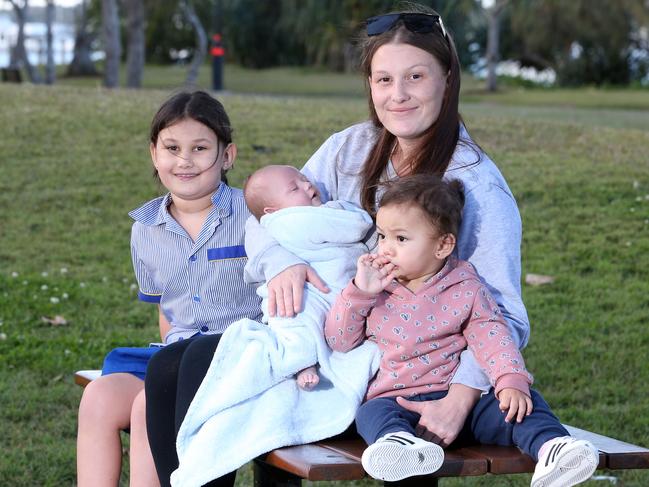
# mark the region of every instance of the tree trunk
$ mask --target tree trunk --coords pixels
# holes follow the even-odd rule
[[[120,32],[118,9],[116,0],[102,0],[102,29],[105,53],[104,86],[110,88],[118,87],[119,82],[119,69],[121,53]]]
[[[18,25],[18,30],[15,44],[10,48],[10,60],[9,67],[13,69],[20,69],[22,65],[24,46],[24,34],[25,14],[22,7],[18,6],[13,0],[9,0],[13,7],[16,18],[16,21]]]
[[[87,4],[88,0],[83,0],[77,15],[76,22],[76,28],[74,50],[73,58],[67,69],[67,76],[98,76],[97,68],[91,58],[92,46],[95,36],[89,31],[88,27]]]
[[[52,28],[55,15],[55,6],[53,0],[48,0],[46,7],[46,22],[47,30],[46,34],[47,56],[45,75],[45,83],[49,85],[54,84],[55,80],[55,67],[53,43],[53,33]]]
[[[200,67],[204,62],[206,55],[208,42],[206,33],[200,20],[196,14],[194,7],[191,0],[181,0],[181,7],[189,22],[193,27],[195,31],[196,43],[191,63],[186,78],[185,84],[190,86],[195,85],[199,72]]]
[[[345,73],[353,73],[357,71],[359,65],[358,52],[352,43],[347,41],[343,46],[344,68],[343,68]]]
[[[500,59],[499,50],[500,19],[508,0],[496,0],[492,6],[485,9],[488,23],[486,54],[487,64],[487,91],[494,92],[497,90],[497,76],[496,71],[497,65]]]
[[[145,58],[145,34],[144,30],[145,22],[145,10],[143,0],[130,0],[123,3],[125,4],[127,13],[128,31],[127,62],[127,86],[131,88],[141,88],[142,80]]]
[[[18,33],[15,46],[12,48],[10,58],[10,68],[17,69],[24,67],[31,82],[37,84],[42,83],[42,79],[37,69],[29,61],[27,52],[25,48],[25,38],[24,27],[26,20],[28,8],[28,0],[24,0],[20,6],[16,0],[8,0],[13,7],[18,25]]]

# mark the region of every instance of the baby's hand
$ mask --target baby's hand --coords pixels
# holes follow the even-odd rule
[[[387,259],[376,254],[365,254],[360,256],[357,262],[357,272],[353,282],[360,290],[369,294],[378,294],[386,288],[394,278],[393,272],[395,268],[394,264],[390,263]]]
[[[531,397],[516,389],[510,388],[504,388],[499,392],[498,397],[500,410],[504,412],[507,411],[507,415],[504,421],[509,422],[516,417],[516,423],[521,423],[526,415],[530,415],[533,409]]]

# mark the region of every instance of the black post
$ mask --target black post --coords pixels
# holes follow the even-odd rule
[[[219,91],[223,89],[223,64],[225,51],[222,44],[222,13],[220,0],[215,0],[213,14],[213,28],[212,45],[211,51],[212,59],[212,90]]]

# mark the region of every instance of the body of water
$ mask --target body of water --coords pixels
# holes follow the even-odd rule
[[[46,23],[29,22],[25,24],[26,39],[25,44],[30,62],[35,65],[45,64],[47,59],[46,27]],[[53,33],[54,60],[56,64],[67,64],[72,60],[74,47],[75,31],[74,25],[55,22],[52,27]],[[7,16],[0,16],[0,67],[5,67],[9,65],[11,48],[15,43],[18,33],[18,26]]]

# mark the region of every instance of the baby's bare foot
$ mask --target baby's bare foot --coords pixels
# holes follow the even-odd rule
[[[315,368],[316,367],[310,367],[299,372],[296,378],[299,387],[304,390],[310,390],[314,388],[319,382],[319,376]]]

